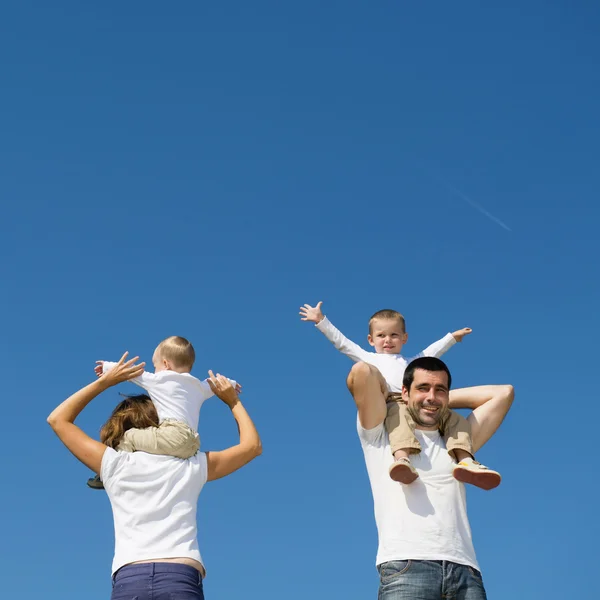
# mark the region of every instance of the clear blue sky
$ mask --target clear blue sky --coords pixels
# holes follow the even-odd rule
[[[597,481],[598,219],[600,107],[600,9],[596,2],[438,2],[278,1],[81,3],[24,1],[3,6],[0,16],[2,93],[0,97],[2,341],[0,358],[3,372],[2,585],[7,597],[98,600],[109,598],[113,534],[108,498],[85,487],[88,472],[59,443],[44,420],[53,407],[92,378],[95,359],[115,359],[126,349],[149,361],[156,343],[172,333],[190,337],[197,350],[196,376],[212,368],[239,380],[264,442],[264,455],[240,473],[206,486],[199,502],[199,541],[207,564],[206,599],[377,598],[376,535],[370,491],[355,427],[355,408],[343,382],[351,363],[298,316],[298,305],[325,300],[324,311],[353,340],[366,342],[368,316],[388,306],[405,313],[410,338],[406,353],[415,353],[450,330],[470,325],[475,333],[445,356],[458,385],[512,382],[517,396],[508,419],[479,457],[502,472],[504,483],[492,493],[469,489],[469,516],[490,599],[592,599],[597,593],[595,572],[598,555]],[[235,441],[235,427],[225,408],[213,399],[202,409],[202,448],[219,450]],[[83,428],[94,434],[118,400],[117,392],[103,394],[80,418]]]

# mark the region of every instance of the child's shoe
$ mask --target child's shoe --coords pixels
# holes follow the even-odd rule
[[[101,490],[104,489],[104,486],[99,476],[100,475],[97,475],[93,477],[88,479],[87,484],[89,488]]]
[[[389,468],[389,476],[395,481],[405,484],[409,484],[416,480],[419,476],[417,472],[412,465],[409,458],[403,457],[395,461]]]
[[[501,481],[501,477],[499,473],[490,469],[471,458],[468,458],[458,463],[453,470],[453,475],[455,479],[464,483],[468,483],[485,490],[490,490],[498,486]]]

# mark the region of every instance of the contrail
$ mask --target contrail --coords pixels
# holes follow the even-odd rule
[[[493,215],[475,201],[473,200],[460,190],[450,184],[446,182],[442,182],[449,190],[464,200],[474,208],[506,230],[512,233],[512,230],[503,222],[498,218]]]
[[[428,168],[423,165],[420,167],[429,173],[451,192],[464,200],[472,207],[507,231],[512,232],[512,230],[503,222],[484,208],[480,204],[473,200],[463,192],[448,182],[438,175],[434,173]]]

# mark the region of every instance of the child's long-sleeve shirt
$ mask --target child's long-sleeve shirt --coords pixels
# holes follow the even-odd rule
[[[131,381],[147,391],[155,406],[161,423],[166,419],[170,419],[186,423],[193,431],[197,433],[200,409],[205,400],[213,396],[213,392],[206,381],[202,381],[188,373],[180,373],[169,370],[154,373],[145,372]],[[118,363],[106,361],[103,364],[103,372],[105,373],[113,368]],[[230,380],[235,387],[236,381]]]
[[[433,357],[439,357],[451,348],[456,342],[455,338],[449,333],[441,339],[433,343],[416,356],[408,359],[399,354],[380,354],[367,351],[344,336],[325,316],[316,326],[332,343],[335,348],[356,362],[365,362],[378,368],[388,385],[390,392],[401,393],[404,373],[406,368],[411,361],[422,356]]]

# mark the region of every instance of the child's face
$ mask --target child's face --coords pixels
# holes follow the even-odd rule
[[[377,319],[372,322],[372,328],[371,332],[368,336],[368,341],[370,345],[374,347],[376,353],[385,354],[399,354],[407,340],[408,336],[404,331],[401,322],[395,319]]]

